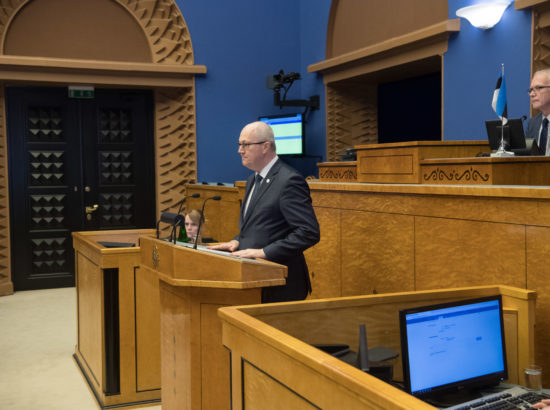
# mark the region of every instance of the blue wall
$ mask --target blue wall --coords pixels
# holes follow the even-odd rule
[[[322,107],[308,116],[307,131],[308,139],[306,153],[325,156],[325,124],[324,89],[321,78],[316,75],[307,73],[307,66],[325,59],[326,29],[331,0],[288,0],[268,1],[246,0],[176,0],[189,29],[193,47],[195,64],[207,66],[207,74],[196,78],[198,181],[221,182],[232,182],[245,179],[251,172],[241,165],[240,156],[237,152],[237,142],[242,127],[262,115],[298,111],[303,108],[285,108],[281,110],[273,104],[273,91],[266,88],[266,77],[277,73],[281,68],[286,72],[299,72],[303,80],[295,81],[286,99],[308,99],[310,95],[320,94]],[[307,176],[316,171],[315,163],[321,160],[304,158],[288,161]]]
[[[237,140],[242,127],[262,115],[298,111],[302,108],[285,108],[281,110],[273,104],[273,91],[266,88],[266,76],[276,74],[279,70],[300,72],[302,79],[295,82],[288,95],[287,99],[307,99],[313,95],[320,95],[321,109],[309,113],[306,126],[307,140],[306,152],[313,157],[286,160],[305,175],[317,175],[316,163],[325,159],[326,127],[325,95],[321,75],[307,72],[307,66],[325,59],[326,32],[331,0],[286,0],[268,1],[246,0],[176,0],[189,29],[194,51],[195,64],[206,65],[208,74],[196,78],[198,181],[229,182],[245,179],[251,171],[242,166],[237,150]],[[530,80],[530,47],[531,11],[515,11],[512,3],[505,12],[501,22],[491,29],[486,31],[472,27],[466,20],[461,19],[460,33],[451,35],[447,52],[444,56],[443,136],[445,140],[478,140],[487,138],[483,121],[497,118],[491,107],[492,94],[503,62],[505,66],[509,117],[514,118],[529,114],[529,100],[526,93]],[[456,9],[481,1],[477,0],[449,0],[449,18],[456,18]]]
[[[444,140],[479,140],[487,138],[484,121],[499,119],[491,107],[492,95],[503,63],[507,89],[508,112],[509,118],[518,118],[524,115],[529,116],[529,99],[526,91],[530,84],[531,22],[531,11],[515,11],[513,3],[505,11],[500,22],[492,29],[484,30],[473,27],[467,20],[462,19],[460,32],[451,36],[447,52],[444,56],[444,97],[443,101],[444,117]],[[456,9],[480,2],[469,0],[449,0],[449,18],[456,18]]]

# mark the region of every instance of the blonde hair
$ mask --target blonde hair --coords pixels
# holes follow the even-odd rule
[[[194,209],[185,214],[187,217],[188,215],[192,222],[198,226],[204,224],[204,218],[203,214],[198,210]]]

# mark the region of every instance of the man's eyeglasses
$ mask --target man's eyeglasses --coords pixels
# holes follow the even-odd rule
[[[533,92],[537,92],[537,93],[541,91],[541,90],[546,88],[550,88],[550,86],[535,86],[533,87],[532,87],[527,90],[528,94],[531,94]]]
[[[252,145],[256,145],[263,144],[269,141],[262,141],[260,142],[242,143],[239,142],[238,144],[239,148],[241,148],[246,149]]]

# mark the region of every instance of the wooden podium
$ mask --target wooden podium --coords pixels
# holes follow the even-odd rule
[[[221,341],[221,324],[217,316],[217,308],[225,306],[261,303],[261,287],[284,285],[287,272],[287,267],[266,261],[237,258],[222,252],[194,249],[149,237],[140,237],[141,268],[155,273],[160,278],[161,376],[163,409],[230,409],[229,352],[223,348]]]
[[[357,351],[359,324],[366,324],[369,347],[386,346],[400,353],[399,309],[502,294],[509,382],[523,384],[523,369],[534,359],[535,292],[506,286],[475,287],[374,295],[249,306],[225,307],[219,310],[223,328],[223,344],[231,351],[231,397],[233,409],[344,409],[436,409],[426,403],[312,346],[316,344],[348,344],[352,350]],[[401,356],[392,360],[394,380],[402,380]]]
[[[139,268],[140,256],[138,240],[141,235],[153,235],[153,229],[134,230],[73,232],[73,243],[75,254],[77,305],[77,342],[74,357],[97,400],[102,408],[145,404],[160,401],[160,341],[158,280],[156,276]],[[103,246],[100,242],[120,242],[136,245],[126,247],[110,248]]]

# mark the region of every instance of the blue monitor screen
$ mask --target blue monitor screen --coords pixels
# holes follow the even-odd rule
[[[264,116],[259,117],[259,120],[264,122],[271,126],[275,136],[276,150],[277,155],[304,155],[304,125],[302,115],[301,113],[295,113],[295,114]]]
[[[400,319],[403,367],[406,390],[415,395],[423,395],[442,390],[462,389],[471,385],[486,386],[497,383],[507,378],[507,373],[501,300],[499,296],[416,308],[400,311]]]

